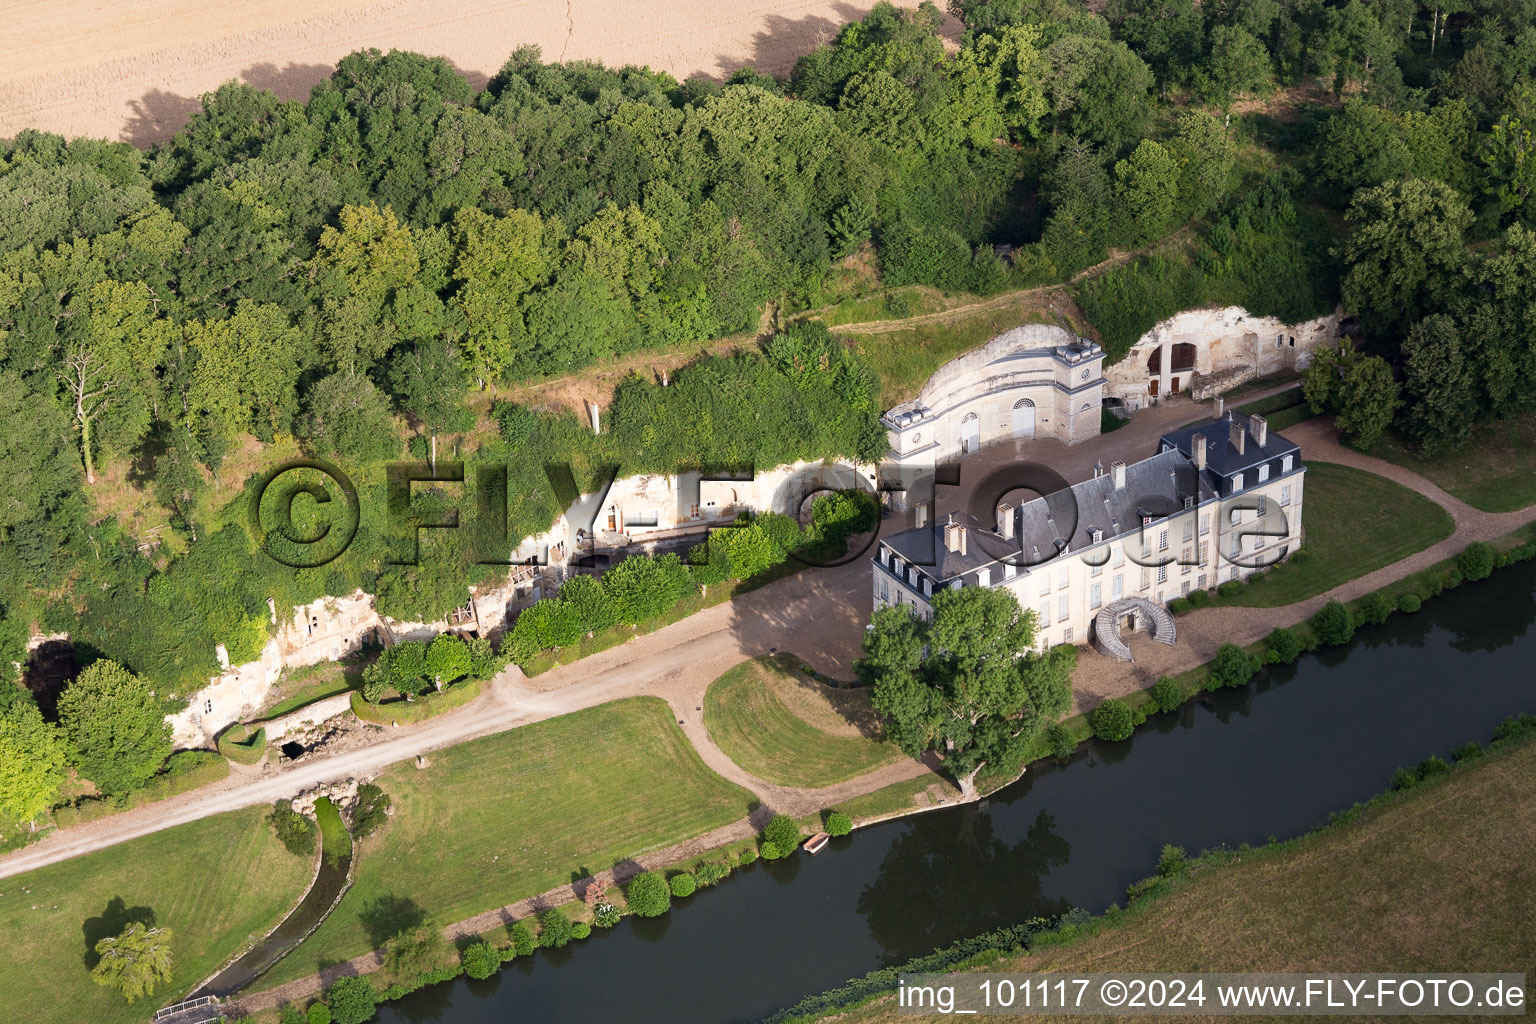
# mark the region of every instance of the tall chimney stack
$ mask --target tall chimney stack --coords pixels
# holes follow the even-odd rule
[[[1241,424],[1234,420],[1229,422],[1229,434],[1230,442],[1240,456],[1245,454],[1245,447],[1246,431]]]
[[[1117,460],[1111,463],[1111,469],[1112,485],[1115,490],[1123,490],[1126,486],[1126,463],[1121,460]]]
[[[1015,531],[1013,508],[1011,504],[1005,502],[998,505],[997,510],[997,529],[1000,536],[1004,539],[1009,540],[1013,539]]]
[[[944,539],[946,551],[957,552],[961,550],[960,526],[951,521],[944,526]]]
[[[1218,396],[1215,400],[1215,419],[1221,419],[1224,413],[1224,398]]]
[[[1191,438],[1193,457],[1197,470],[1205,471],[1207,464],[1207,444],[1205,434],[1196,432]]]
[[[928,505],[926,501],[916,503],[915,510],[915,527],[920,528],[926,526],[928,519]]]
[[[1267,444],[1267,422],[1263,416],[1256,414],[1249,416],[1249,428],[1253,435],[1256,446],[1262,448]]]
[[[967,528],[963,525],[958,527],[958,553],[964,556],[967,552]]]

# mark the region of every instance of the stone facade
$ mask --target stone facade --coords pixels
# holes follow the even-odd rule
[[[882,419],[888,431],[891,459],[898,468],[947,461],[999,442],[1048,436],[1069,444],[1098,435],[1103,391],[1103,352],[1098,345],[1053,325],[1029,324],[1005,332],[983,346],[945,364],[933,374],[916,399],[891,408]]]
[[[1102,609],[1130,597],[1163,604],[1194,591],[1241,579],[1287,558],[1301,543],[1305,469],[1297,446],[1267,429],[1262,418],[1234,416],[1163,436],[1157,454],[1129,466],[1117,461],[1109,471],[1017,508],[1000,504],[995,523],[981,523],[964,513],[938,517],[933,523],[882,539],[874,560],[872,607],[907,606],[916,614],[931,619],[933,594],[947,587],[977,586],[1010,588],[1024,609],[1036,611],[1038,645],[1083,644],[1093,639],[1091,625]]]
[[[1156,325],[1133,346],[1128,355],[1105,370],[1105,401],[1127,412],[1155,402],[1160,396],[1187,393],[1198,399],[1210,398],[1248,380],[1280,372],[1301,370],[1310,364],[1312,351],[1319,345],[1329,345],[1338,338],[1340,315],[1336,313],[1291,326],[1269,317],[1254,317],[1239,307],[1184,311]]]

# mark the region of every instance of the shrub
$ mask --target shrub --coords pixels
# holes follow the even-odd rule
[[[1077,741],[1069,728],[1059,723],[1051,726],[1046,730],[1045,740],[1052,756],[1062,759],[1069,757],[1076,749]]]
[[[313,854],[318,830],[315,821],[295,811],[289,799],[275,802],[267,818],[277,837],[287,850],[296,856],[305,857]]]
[[[1443,584],[1443,589],[1453,589],[1461,585],[1465,579],[1465,574],[1458,568],[1452,568],[1445,574]]]
[[[539,943],[543,948],[562,948],[570,942],[573,937],[571,921],[558,908],[552,908],[540,914],[538,920],[540,926]]]
[[[1488,577],[1492,572],[1496,563],[1496,553],[1489,543],[1479,541],[1468,545],[1456,558],[1456,565],[1462,576],[1469,580],[1480,580]]]
[[[593,926],[600,928],[612,928],[619,922],[621,915],[617,907],[613,903],[601,902],[594,907],[594,915]]]
[[[333,1018],[330,1008],[324,1002],[316,1002],[309,1007],[305,1017],[307,1024],[331,1024]]]
[[[1150,697],[1153,704],[1162,712],[1170,712],[1176,709],[1183,703],[1184,694],[1180,685],[1166,675],[1159,678],[1150,691]]]
[[[585,922],[579,921],[573,923],[571,927],[571,935],[574,940],[583,940],[589,937],[592,931],[592,926]]]
[[[1398,610],[1402,612],[1410,614],[1418,612],[1421,608],[1422,604],[1421,598],[1416,593],[1408,592],[1399,596],[1397,603]]]
[[[1171,614],[1178,615],[1186,613],[1193,609],[1192,603],[1186,598],[1181,597],[1172,599],[1167,605],[1168,610]]]
[[[509,926],[509,936],[515,956],[529,956],[536,950],[538,943],[533,933],[525,921],[519,921]]]
[[[1447,773],[1452,769],[1448,763],[1436,755],[1432,755],[1421,762],[1416,770],[1420,780]]]
[[[645,872],[634,877],[629,883],[625,891],[630,912],[642,917],[656,917],[666,913],[670,910],[671,891],[664,877],[656,872]]]
[[[685,898],[692,895],[696,891],[697,885],[696,878],[691,874],[684,871],[671,877],[669,881],[670,890],[673,896],[679,898]]]
[[[1175,877],[1185,874],[1188,870],[1189,865],[1187,853],[1183,848],[1170,844],[1164,844],[1157,865],[1157,874],[1163,877]]]
[[[1270,664],[1289,664],[1295,661],[1302,652],[1303,646],[1302,641],[1293,630],[1283,627],[1274,629],[1265,640],[1265,661]]]
[[[741,866],[746,866],[755,862],[758,858],[758,852],[752,847],[748,847],[740,852],[737,863]]]
[[[1116,698],[1108,698],[1094,708],[1089,717],[1090,725],[1095,736],[1101,740],[1112,742],[1118,742],[1129,738],[1134,730],[1134,715],[1128,705]]]
[[[1485,752],[1482,746],[1474,741],[1457,747],[1453,752],[1453,757],[1458,764],[1481,757]]]
[[[1384,595],[1379,593],[1370,593],[1359,600],[1356,611],[1359,624],[1379,625],[1385,622],[1393,610],[1392,602]]]
[[[1186,598],[1193,608],[1203,608],[1210,604],[1212,599],[1209,591],[1204,589],[1195,589]]]
[[[462,954],[462,962],[465,974],[474,979],[485,979],[493,975],[499,968],[502,962],[501,951],[489,942],[481,941],[469,946]]]
[[[837,810],[828,815],[825,825],[827,833],[832,836],[844,836],[851,833],[853,826],[850,817],[844,813]]]
[[[760,848],[760,855],[762,859],[769,861],[775,861],[786,855],[780,849],[777,844],[770,841],[762,841]]]
[[[384,948],[384,964],[395,980],[405,984],[421,984],[424,977],[439,969],[449,959],[447,942],[439,928],[429,923],[424,923],[413,928],[403,930],[387,941]]]
[[[352,976],[339,979],[326,991],[326,1001],[330,1007],[334,1024],[363,1024],[374,1016],[376,1004],[376,995],[372,984],[364,977]]]
[[[707,887],[718,883],[730,874],[730,865],[716,860],[699,865],[695,874],[697,882],[700,887]]]
[[[796,851],[802,836],[800,827],[794,819],[786,815],[779,814],[773,816],[763,831],[763,836],[767,843],[771,843],[778,848],[781,856],[787,856]]]
[[[1237,580],[1230,580],[1222,584],[1217,589],[1218,593],[1223,597],[1231,598],[1236,596],[1242,592],[1242,586]]]
[[[305,1024],[307,1018],[305,1013],[289,1002],[280,1008],[278,1024]]]
[[[1321,646],[1340,646],[1348,642],[1354,635],[1355,627],[1347,608],[1336,600],[1330,600],[1313,616],[1311,622],[1316,636]]]
[[[1213,688],[1240,686],[1247,682],[1259,668],[1258,660],[1236,644],[1226,643],[1219,648],[1210,666],[1210,680]]]
[[[364,669],[362,674],[361,697],[368,703],[377,704],[384,700],[388,693],[391,684],[389,664],[386,658],[380,657]]]
[[[1296,564],[1301,564],[1306,562],[1309,558],[1310,554],[1305,548],[1301,548],[1290,555],[1289,562]]]
[[[360,840],[377,831],[387,819],[391,805],[391,798],[380,787],[373,783],[365,783],[359,786],[357,793],[357,801],[351,813],[351,829],[354,839]]]

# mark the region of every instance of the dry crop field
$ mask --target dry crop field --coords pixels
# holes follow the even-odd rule
[[[518,45],[538,44],[547,60],[595,59],[612,65],[645,64],[683,79],[697,74],[722,78],[743,65],[784,75],[800,55],[831,38],[842,24],[866,15],[874,0],[720,0],[707,4],[672,0],[261,0],[0,0],[0,23],[5,24],[4,60],[0,60],[0,139],[26,128],[123,140],[145,145],[171,136],[197,107],[197,97],[234,78],[272,90],[285,99],[301,99],[345,54],[362,48],[405,49],[446,57],[479,88]]]

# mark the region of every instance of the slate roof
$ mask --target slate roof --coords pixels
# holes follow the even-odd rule
[[[1014,511],[1015,539],[1007,542],[994,530],[995,523],[982,523],[967,512],[938,517],[937,522],[888,537],[882,543],[940,584],[981,568],[995,566],[990,583],[998,583],[1005,577],[1001,560],[1011,552],[1022,553],[1025,571],[1054,560],[1063,540],[1069,553],[1140,530],[1143,516],[1158,520],[1183,509],[1187,499],[1194,506],[1218,496],[1199,476],[1190,457],[1171,449],[1125,467],[1125,486],[1116,489],[1112,471],[1025,503]],[[950,520],[967,528],[967,550],[964,554],[945,549],[944,528]],[[1091,537],[1093,528],[1103,532],[1098,543]]]
[[[1192,457],[1193,449],[1192,437],[1196,434],[1204,434],[1207,442],[1207,469],[1220,476],[1227,477],[1289,454],[1298,453],[1300,447],[1271,428],[1267,430],[1266,445],[1257,445],[1250,424],[1250,416],[1232,410],[1219,420],[1208,420],[1162,435],[1159,446],[1171,445],[1187,456]],[[1240,454],[1231,442],[1230,427],[1233,422],[1238,423],[1247,433],[1244,452]]]

